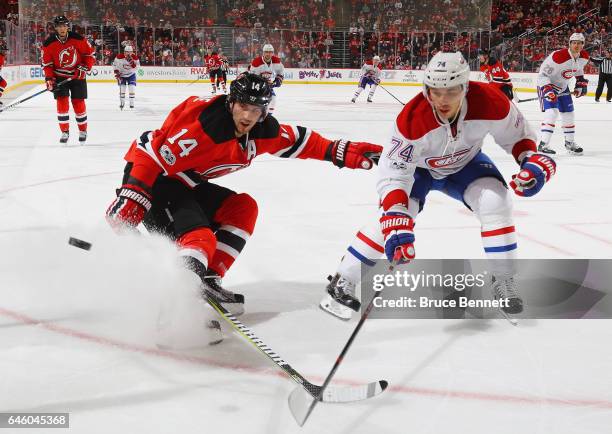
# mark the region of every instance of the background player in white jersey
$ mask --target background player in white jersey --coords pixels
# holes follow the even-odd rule
[[[136,70],[139,66],[139,60],[135,54],[132,46],[128,45],[124,47],[124,52],[117,55],[113,62],[114,73],[120,90],[120,109],[123,110],[125,103],[125,94],[126,86],[128,87],[129,95],[129,107],[134,109],[136,81]]]
[[[377,187],[382,208],[379,222],[374,220],[358,232],[327,288],[329,295],[321,303],[322,308],[340,317],[350,318],[350,308],[358,310],[360,303],[354,296],[354,288],[359,281],[361,266],[371,266],[384,253],[390,261],[409,261],[415,257],[414,221],[424,206],[428,192],[436,190],[464,203],[480,221],[482,243],[491,268],[493,294],[496,299],[508,299],[505,315],[522,312],[522,301],[514,283],[514,261],[517,251],[517,240],[512,213],[512,201],[506,182],[492,160],[482,152],[483,139],[490,133],[499,146],[514,157],[520,169],[509,185],[518,196],[534,196],[555,173],[556,163],[548,156],[536,153],[536,136],[516,106],[488,84],[469,81],[470,70],[461,53],[438,53],[431,60],[424,73],[423,91],[408,102],[398,116],[392,136],[381,154]]]
[[[375,55],[372,59],[365,62],[361,69],[361,74],[358,86],[351,101],[351,102],[355,103],[358,97],[368,84],[371,86],[367,100],[370,104],[371,102],[377,87],[380,83],[380,78],[382,67],[380,64],[380,57]]]
[[[583,154],[583,149],[574,142],[575,132],[574,107],[571,94],[569,90],[569,80],[575,76],[576,81],[573,93],[577,98],[587,94],[588,80],[584,78],[584,68],[589,60],[589,55],[583,48],[586,40],[581,33],[573,33],[569,40],[569,48],[554,51],[544,61],[540,67],[537,81],[541,110],[545,113],[541,126],[541,136],[538,151],[550,154],[557,153],[548,146],[554,130],[556,120],[560,112],[565,138],[565,147],[570,154],[579,155]]]
[[[273,95],[272,100],[269,106],[269,112],[273,114],[276,101],[276,95],[273,89],[281,86],[284,78],[284,67],[279,57],[274,55],[274,47],[270,44],[265,44],[263,47],[263,55],[254,59],[249,66],[249,71],[266,79],[271,84]]]

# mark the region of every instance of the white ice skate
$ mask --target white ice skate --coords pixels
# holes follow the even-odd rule
[[[60,143],[65,144],[68,142],[69,138],[69,132],[67,131],[63,132],[62,133],[60,139]]]
[[[361,304],[355,296],[356,285],[348,280],[344,278],[337,273],[334,277],[329,276],[330,283],[325,287],[328,293],[321,301],[319,305],[321,309],[341,319],[346,320],[351,319],[353,311],[358,311]]]

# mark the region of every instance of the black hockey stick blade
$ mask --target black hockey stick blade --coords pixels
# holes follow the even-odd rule
[[[534,98],[520,99],[519,98],[518,103],[528,102],[537,100],[540,98],[538,97],[532,97]]]

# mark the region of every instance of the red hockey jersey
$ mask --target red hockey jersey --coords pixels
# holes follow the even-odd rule
[[[58,77],[63,78],[73,76],[77,67],[82,64],[90,71],[95,61],[94,54],[94,49],[84,37],[74,32],[69,32],[65,41],[61,41],[57,34],[52,35],[43,43],[42,54],[42,64],[45,77]]]
[[[266,153],[285,158],[315,159],[324,160],[328,146],[331,142],[312,130],[299,126],[281,125],[273,116],[267,116],[263,122],[256,124],[248,134],[240,138],[235,137],[235,127],[233,119],[226,107],[226,96],[222,95],[208,101],[194,96],[190,97],[174,109],[168,116],[160,129],[143,133],[139,139],[134,141],[125,157],[128,162],[134,163],[131,175],[148,185],[152,185],[159,174],[176,178],[191,188],[208,179],[219,177],[244,168],[248,167],[256,156]]]
[[[222,66],[222,62],[220,58],[217,54],[214,54],[206,56],[205,60],[209,71],[217,70],[218,69]]]
[[[5,55],[0,54],[0,70],[1,70],[5,62]]]
[[[512,85],[509,73],[505,69],[501,61],[497,60],[494,56],[490,56],[488,62],[485,64],[481,65],[480,70],[484,73],[485,77],[489,83],[500,87],[504,85]]]

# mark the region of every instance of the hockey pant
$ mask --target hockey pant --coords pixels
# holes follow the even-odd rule
[[[509,191],[504,184],[494,177],[483,177],[475,180],[465,189],[463,200],[479,220],[481,227],[481,239],[485,254],[489,262],[491,273],[496,276],[511,276],[516,273],[515,264],[517,245],[517,240],[512,215],[512,203]],[[337,270],[339,274],[350,281],[356,283],[360,281],[362,267],[370,267],[375,265],[375,260],[384,258],[384,240],[377,217],[372,219],[369,224],[361,228],[349,246]],[[412,197],[409,200],[409,213],[416,216],[422,208],[420,201]],[[417,232],[415,246],[418,256],[418,234]],[[417,225],[414,232],[419,231]]]
[[[258,212],[257,203],[250,195],[236,192],[209,182],[202,183],[193,188],[188,187],[180,181],[159,175],[153,187],[153,196],[152,207],[145,217],[144,224],[148,230],[160,233],[176,241],[181,256],[189,256],[196,259],[205,269],[210,269],[222,277],[229,270],[245,246],[254,229]],[[131,163],[126,166],[127,177],[131,168]]]

